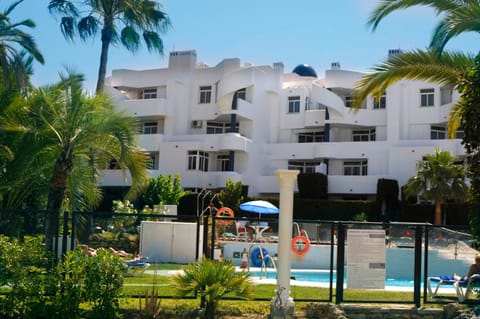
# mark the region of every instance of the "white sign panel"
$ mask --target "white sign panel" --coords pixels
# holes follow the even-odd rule
[[[358,289],[385,289],[385,283],[386,271],[385,264],[386,255],[385,240],[385,231],[378,229],[349,229],[347,233],[347,288]]]

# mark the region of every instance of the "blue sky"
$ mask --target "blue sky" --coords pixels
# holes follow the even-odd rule
[[[287,71],[291,71],[296,65],[304,63],[312,66],[321,78],[332,62],[340,62],[342,68],[351,70],[366,71],[386,58],[389,49],[399,48],[405,50],[427,47],[438,18],[430,8],[413,8],[397,12],[384,19],[374,33],[365,24],[377,0],[245,0],[241,1],[209,0],[202,1],[164,0],[160,2],[172,21],[173,28],[164,35],[165,57],[150,52],[144,47],[134,55],[121,47],[111,47],[107,72],[107,77],[113,69],[146,69],[167,67],[168,53],[173,50],[196,50],[198,62],[204,62],[212,66],[227,58],[240,58],[242,64],[246,62],[256,65],[270,65],[275,62],[283,62]],[[60,31],[58,18],[51,16],[47,9],[48,0],[24,0],[11,15],[14,22],[31,17],[37,24],[34,30],[23,29],[33,35],[46,61],[45,65],[35,64],[33,82],[37,86],[55,83],[59,78],[58,74],[68,67],[86,76],[86,88],[94,89],[97,77],[100,51],[100,39],[72,43],[64,39]],[[474,45],[478,42],[477,34],[467,34],[452,41],[446,49],[475,53],[479,48]],[[2,0],[0,6],[1,11],[14,1]]]

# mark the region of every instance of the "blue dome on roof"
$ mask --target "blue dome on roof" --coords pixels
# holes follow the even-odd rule
[[[315,71],[312,67],[307,64],[300,64],[294,68],[292,72],[297,74],[300,76],[310,77],[314,77],[317,78],[317,75]]]

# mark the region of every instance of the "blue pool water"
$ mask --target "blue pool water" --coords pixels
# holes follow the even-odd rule
[[[292,279],[298,281],[302,281],[322,283],[328,284],[330,281],[330,272],[327,270],[292,270],[291,273]],[[413,280],[407,280],[399,279],[387,278],[385,282],[385,286],[404,287],[413,287]],[[274,269],[266,271],[268,273],[257,271],[250,271],[251,277],[259,277],[271,279],[276,279],[276,273]],[[333,276],[333,282],[335,285],[336,279],[336,274],[334,271]],[[346,284],[346,276],[344,281]]]

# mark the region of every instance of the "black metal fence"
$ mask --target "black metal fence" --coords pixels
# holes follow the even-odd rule
[[[419,307],[421,303],[443,303],[456,301],[455,289],[442,296],[441,292],[433,299],[428,293],[428,278],[457,273],[464,275],[469,264],[473,263],[476,252],[475,245],[466,226],[444,227],[421,223],[396,223],[340,222],[317,220],[294,220],[292,227],[292,271],[297,268],[321,271],[328,279],[321,285],[313,285],[320,290],[315,298],[305,298],[300,294],[296,295],[296,290],[300,291],[305,282],[296,276],[291,282],[292,297],[299,301],[320,301],[340,303],[408,303]],[[243,249],[249,252],[249,263],[252,263],[253,251],[265,250],[273,263],[277,262],[278,242],[278,217],[262,216],[247,219],[234,217],[182,216],[159,214],[104,213],[64,213],[61,217],[54,247],[60,256],[70,249],[83,245],[94,249],[111,247],[134,255],[142,252],[142,223],[161,224],[193,224],[193,230],[175,234],[177,242],[183,236],[194,240],[181,242],[184,248],[194,246],[192,261],[197,260],[203,255],[212,258],[231,258],[237,266],[241,264]],[[411,297],[406,300],[393,300],[389,297],[375,300],[360,300],[355,293],[359,288],[351,282],[352,276],[363,271],[354,268],[365,267],[362,263],[352,259],[365,258],[365,263],[374,265],[376,273],[384,274],[388,286],[389,280],[408,283],[408,287],[399,287]],[[43,234],[45,222],[45,212],[4,210],[0,212],[0,233],[8,236],[21,238],[26,235]],[[378,233],[383,235],[385,256],[374,256],[367,236]],[[357,230],[362,230],[365,235],[363,245],[351,241]],[[156,257],[149,262],[175,262]],[[355,244],[355,251],[349,250]]]

